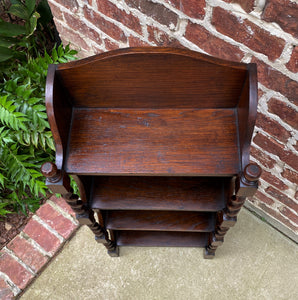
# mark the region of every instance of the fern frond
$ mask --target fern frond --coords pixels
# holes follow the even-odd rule
[[[0,96],[0,120],[3,125],[5,125],[10,128],[16,130],[22,129],[26,131],[27,127],[25,126],[24,122],[28,120],[24,114],[20,112],[15,111],[17,107],[13,105],[13,101],[11,101],[7,100],[8,96],[6,95],[4,96]]]

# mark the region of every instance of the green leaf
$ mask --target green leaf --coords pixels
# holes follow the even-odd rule
[[[17,43],[15,42],[19,41],[15,38],[8,37],[2,36],[0,36],[0,46],[8,48],[9,47],[15,44]]]
[[[35,12],[36,13],[33,13],[29,20],[30,27],[29,28],[29,34],[28,34],[29,36],[32,35],[35,30],[37,26],[37,21],[40,16],[39,13]]]
[[[56,149],[52,138],[48,138],[47,140],[46,138],[46,142],[48,146],[49,147],[51,148],[49,149],[53,149],[51,150],[56,151]]]
[[[36,132],[33,132],[31,136],[31,140],[33,144],[37,149],[38,145],[38,132],[34,131]]]
[[[68,44],[65,48],[65,53],[68,53],[70,50],[70,45]]]
[[[5,176],[4,175],[0,173],[0,183],[2,186],[3,188],[4,186],[4,182]]]
[[[27,10],[29,14],[29,16],[31,16],[35,8],[36,2],[36,0],[26,0],[25,3]]]
[[[58,58],[58,62],[61,63],[66,63],[69,61],[67,59],[63,58],[59,57],[61,58]]]
[[[64,56],[64,52],[62,44],[60,44],[58,48],[58,55],[60,58]]]
[[[22,34],[26,34],[26,30],[24,26],[16,24],[13,24],[8,22],[0,21],[0,34],[1,36],[10,37],[14,37],[18,36]]]
[[[45,111],[46,109],[45,110],[45,105],[34,105],[33,108],[34,110],[39,111]]]
[[[24,100],[28,100],[30,96],[34,91],[36,89],[26,89],[24,92],[22,97]]]
[[[17,83],[19,78],[18,77],[13,80],[10,80],[6,82],[5,86],[5,90],[9,92],[13,92],[17,87]]]
[[[71,61],[76,59],[73,55],[69,54],[65,54],[64,56],[67,60]]]
[[[77,50],[73,50],[73,49],[69,51],[68,54],[71,55],[75,55],[79,52]]]
[[[30,134],[28,132],[24,132],[23,136],[24,140],[27,145],[30,145]]]
[[[52,57],[54,62],[57,62],[58,58],[57,52],[55,48],[52,50]]]
[[[21,85],[17,87],[16,91],[16,95],[20,97],[22,97],[27,87],[26,85]]]
[[[31,105],[35,105],[37,103],[41,102],[41,99],[39,98],[33,97],[29,99],[28,100],[28,104]]]
[[[45,58],[47,63],[49,64],[53,64],[53,60],[52,59],[48,54],[49,53],[45,52]]]
[[[13,57],[13,51],[11,49],[4,47],[0,46],[0,62],[2,62],[6,61],[11,58]]]
[[[7,214],[12,213],[12,212],[5,209],[4,208],[10,204],[8,203],[0,203],[0,215],[5,216]]]
[[[30,17],[30,15],[27,8],[22,4],[13,4],[10,8],[8,12],[9,13],[20,18],[25,20],[28,21]]]

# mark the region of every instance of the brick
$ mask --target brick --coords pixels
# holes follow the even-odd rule
[[[260,99],[264,94],[264,92],[262,90],[258,89],[258,99]]]
[[[269,169],[272,169],[275,165],[276,162],[270,157],[263,152],[256,148],[252,146],[251,149],[251,155],[258,160],[261,164]]]
[[[102,44],[102,40],[99,34],[93,29],[89,27],[80,19],[71,14],[64,12],[64,17],[68,25],[73,29],[80,32],[85,36],[96,42],[98,45]]]
[[[36,242],[46,251],[52,254],[54,254],[59,248],[61,244],[60,240],[47,229],[35,220],[31,219],[24,229],[23,231],[31,238]]]
[[[265,195],[259,191],[257,191],[254,196],[254,198],[256,198],[260,201],[267,204],[268,205],[272,206],[275,202],[270,198]]]
[[[292,209],[296,211],[298,211],[298,204],[292,199],[288,197],[284,194],[271,186],[270,186],[266,189],[266,193],[267,193],[278,200],[280,202]]]
[[[276,138],[280,141],[284,143],[286,143],[291,136],[291,134],[283,127],[276,121],[265,115],[261,113],[257,114],[256,126],[260,127],[261,128],[272,136]]]
[[[62,197],[57,198],[57,197],[53,195],[49,200],[53,202],[63,209],[64,211],[75,218],[76,216],[75,212],[72,209]]]
[[[258,145],[260,147],[275,155],[277,155],[280,159],[282,161],[286,163],[290,166],[296,170],[298,170],[298,157],[292,151],[288,150],[285,149],[285,146],[274,140],[273,138],[267,137],[260,133],[259,134],[258,132],[254,138],[254,143]]]
[[[154,19],[160,23],[164,25],[168,26],[172,29],[171,27],[176,27],[176,26],[178,22],[178,15],[177,15],[173,12],[161,4],[159,3],[155,3],[149,0],[126,0],[125,2],[132,8],[134,8],[139,10],[146,15]]]
[[[76,45],[78,50],[80,50],[80,48],[87,49],[85,50],[89,49],[89,47],[83,39],[76,33],[63,26],[58,22],[55,23],[60,36],[64,43],[65,44],[71,43],[71,45]]]
[[[281,174],[283,177],[294,183],[298,185],[298,172],[293,171],[289,169],[285,168]]]
[[[292,72],[297,73],[298,71],[298,47],[294,45],[291,57],[289,61],[286,65],[287,68]]]
[[[106,20],[97,13],[94,11],[86,7],[84,7],[84,14],[85,18],[89,20],[92,23],[98,28],[105,33],[116,40],[123,41],[121,42],[126,42],[127,38],[124,33],[119,27],[112,23]]]
[[[181,48],[183,46],[174,38],[169,36],[168,34],[154,26],[147,26],[148,36],[149,34],[148,39],[150,42],[154,42],[157,46],[170,47],[177,47]]]
[[[239,18],[233,15],[228,11],[219,7],[215,7],[213,10],[212,20],[211,22],[215,27],[217,31],[245,45],[251,49],[257,52],[267,55],[270,60],[274,60],[280,57],[285,45],[285,41],[284,40],[270,34],[270,32],[265,30],[251,22],[247,20]]]
[[[48,259],[48,257],[47,257],[42,254],[36,249],[27,241],[19,236],[16,236],[7,246],[7,248],[13,251],[16,256],[20,258],[23,262],[36,272],[37,272],[47,263]]]
[[[202,19],[204,18],[205,14],[206,1],[204,0],[167,0],[166,2],[170,4],[191,18]]]
[[[285,96],[292,102],[298,104],[298,100],[297,96],[298,92],[298,82],[293,80],[271,67],[262,62],[254,57],[252,60],[253,63],[257,63],[258,79],[262,84],[268,88],[279,92]]]
[[[131,29],[140,34],[142,34],[142,28],[139,19],[130,13],[129,14],[125,12],[126,11],[120,9],[115,5],[109,1],[107,0],[97,0],[97,5],[98,11],[99,11],[109,17],[121,23],[127,27]]]
[[[285,225],[294,231],[296,231],[298,230],[298,226],[296,226],[289,222],[289,220],[283,217],[280,213],[275,211],[264,204],[263,203],[259,203],[258,206],[264,211],[268,214],[272,216],[276,219],[278,220]]]
[[[105,39],[104,41],[106,50],[110,51],[113,50],[119,49],[119,44],[116,43],[108,39]]]
[[[76,228],[77,226],[68,219],[66,218],[52,207],[50,204],[46,203],[40,207],[37,211],[36,214],[45,222],[52,228],[58,232],[63,238],[67,239],[73,232]]]
[[[282,214],[293,222],[298,225],[298,218],[297,214],[294,213],[286,207],[284,206],[280,208],[279,209],[279,210]]]
[[[10,290],[10,286],[1,278],[0,279],[0,299],[3,300],[12,300],[14,297],[14,295],[11,289]]]
[[[285,122],[297,130],[298,130],[298,111],[297,111],[282,101],[275,98],[271,98],[268,103],[268,111],[278,116]]]
[[[274,22],[280,25],[281,28],[295,37],[298,38],[298,24],[297,20],[298,12],[298,4],[288,0],[267,0],[261,18],[268,22]]]
[[[15,284],[21,289],[24,289],[27,285],[33,278],[34,276],[13,258],[7,253],[1,252],[0,253],[0,271],[6,274],[13,282]]]
[[[238,3],[245,11],[249,13],[249,12],[253,11],[255,5],[253,4],[255,4],[255,0],[235,0],[231,2],[236,3]]]
[[[255,4],[254,6],[255,0],[222,0],[228,3],[238,3],[247,13],[251,12],[254,8]]]
[[[280,190],[284,191],[288,189],[288,186],[278,178],[270,173],[264,170],[262,170],[262,173],[261,178],[267,182],[268,183],[276,187]]]
[[[211,55],[228,60],[239,61],[243,58],[244,54],[240,49],[218,38],[213,35],[203,27],[201,25],[190,23],[186,29],[185,36],[186,38]]]
[[[63,15],[59,7],[58,7],[54,4],[52,3],[54,2],[48,2],[49,5],[51,10],[52,14],[56,19],[63,20]]]
[[[79,6],[78,7],[78,3],[77,0],[59,0],[58,3],[64,6],[69,9],[70,9],[74,12],[76,12],[77,11]]]
[[[132,47],[137,47],[150,46],[147,42],[143,41],[138,38],[133,36],[129,36],[129,46]]]

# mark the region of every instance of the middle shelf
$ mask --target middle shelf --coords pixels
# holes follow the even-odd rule
[[[225,177],[172,177],[156,176],[152,177],[148,176],[97,176],[93,178],[93,192],[91,196],[91,208],[103,210],[142,210],[175,211],[194,211],[215,212],[223,209],[228,195],[231,178]]]

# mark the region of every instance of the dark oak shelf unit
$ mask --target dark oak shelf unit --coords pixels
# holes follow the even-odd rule
[[[42,166],[42,172],[47,178],[47,185],[55,192],[61,193],[77,214],[80,223],[88,225],[95,235],[97,241],[104,244],[111,256],[118,256],[119,246],[165,246],[204,247],[204,258],[212,258],[217,247],[222,244],[225,234],[236,222],[238,213],[247,197],[256,191],[261,170],[258,166],[249,162],[250,144],[256,116],[257,98],[256,65],[224,61],[188,50],[149,47],[124,49],[105,53],[78,61],[49,67],[46,90],[46,103],[49,120],[56,146],[56,164],[47,163]],[[68,175],[72,175],[79,187],[81,199],[71,191]]]

